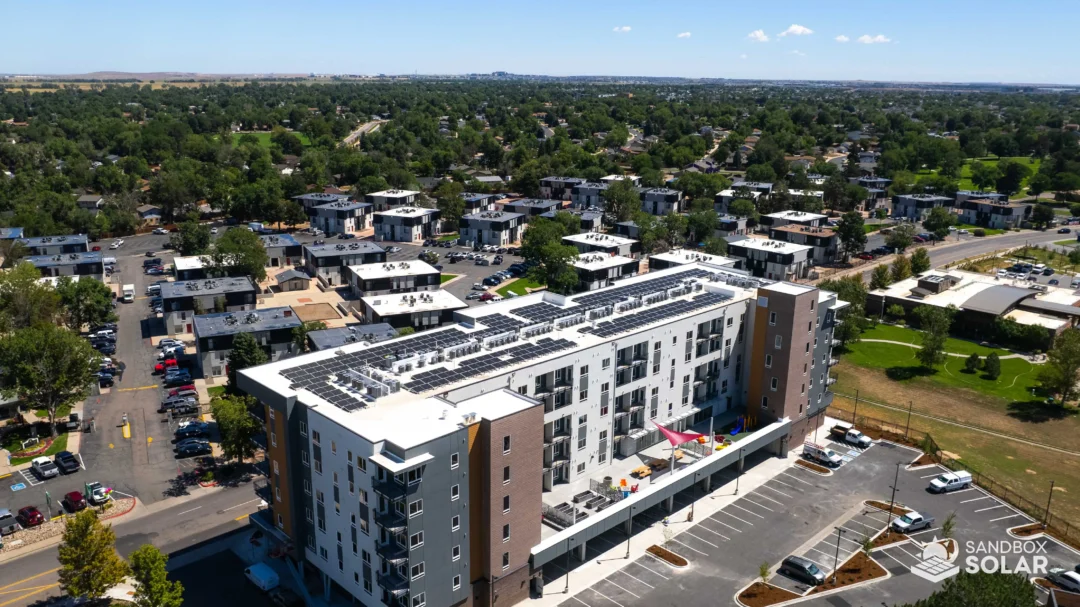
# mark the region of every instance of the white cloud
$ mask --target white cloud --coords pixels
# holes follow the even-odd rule
[[[796,24],[792,24],[788,29],[778,35],[782,37],[789,35],[799,36],[812,34],[814,32],[812,30],[804,26]]]
[[[806,55],[807,54],[799,50],[794,50],[790,52],[790,53],[794,55],[805,57]]]
[[[743,60],[746,60],[748,57],[748,55],[746,54],[741,54],[739,58]]]
[[[747,37],[752,40],[756,42],[768,42],[769,38],[761,28],[750,33]]]
[[[622,32],[627,32],[631,31],[631,26],[617,26],[612,30],[615,32],[624,33]]]
[[[684,32],[677,34],[676,38],[687,38],[691,37],[691,32]]]
[[[849,42],[850,38],[845,35],[839,35],[835,37],[836,42],[845,43]]]
[[[877,44],[888,43],[892,41],[885,36],[881,34],[874,36],[864,34],[857,39],[858,43],[869,44]]]

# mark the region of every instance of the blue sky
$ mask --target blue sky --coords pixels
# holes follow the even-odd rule
[[[307,0],[303,2],[235,0],[165,2],[118,0],[11,0],[5,4],[4,55],[0,60],[0,73],[82,73],[94,71],[236,73],[455,73],[503,71],[560,75],[598,74],[702,77],[1080,83],[1080,62],[1075,61],[1077,23],[1080,19],[1080,0],[925,0],[842,2],[838,0],[651,1],[549,0],[544,2]]]

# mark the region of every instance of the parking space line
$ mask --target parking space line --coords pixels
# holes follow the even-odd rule
[[[918,562],[921,562],[921,558],[916,556],[912,554],[906,550],[904,550],[902,546],[897,545],[896,548],[905,554],[914,559]]]
[[[880,528],[871,526],[856,520],[852,519],[847,522],[849,522],[854,523],[875,531],[875,532],[880,530]]]
[[[620,569],[621,570],[617,570],[617,573],[621,573],[626,576],[636,580],[637,581],[642,584],[652,589],[656,588],[654,586],[628,573],[624,570]]]
[[[968,503],[985,499],[989,499],[989,496],[984,496],[976,498],[975,498],[962,501],[960,503],[965,504],[963,503]]]
[[[798,482],[802,483],[806,485],[813,486],[813,484],[809,482],[794,476],[788,472],[785,471],[780,473]]]
[[[635,597],[636,598],[641,598],[639,595],[621,586],[612,581],[608,578],[604,578],[602,581],[606,582]]]
[[[710,517],[708,520],[711,520],[717,523],[725,526],[737,532],[742,532],[742,530],[732,526],[728,524]],[[730,514],[727,514],[738,520],[743,520]],[[746,521],[742,521],[748,524],[752,525],[753,524]],[[719,513],[726,513],[722,509]]]
[[[766,484],[761,486],[762,488],[766,488],[771,490],[784,496],[785,497],[794,499],[792,498],[794,497],[785,493],[770,487]]]
[[[927,529],[921,531],[905,534],[909,536],[913,536],[922,534],[934,531],[939,530],[939,528],[934,527]]]
[[[714,534],[726,540],[730,541],[731,539],[711,529],[710,529],[702,523],[697,524],[697,527]]]
[[[825,552],[813,547],[809,549],[824,555],[830,559],[831,559],[835,560],[834,555],[833,553],[829,553]]]
[[[703,539],[700,537],[695,535],[688,531],[683,531],[684,534],[694,538],[715,548],[719,548],[719,546],[713,543]]]
[[[841,535],[840,539],[851,542],[851,543],[861,547],[862,543],[863,542],[856,541],[848,538]]]
[[[934,474],[924,476],[920,476],[920,479],[933,478],[938,476],[942,473],[940,471]]]
[[[670,578],[651,569],[643,565],[642,563],[636,561],[632,563],[666,580]]]
[[[1006,505],[1004,504],[999,504],[997,505],[973,511],[976,513],[978,513],[995,509],[1000,508],[1006,507]]]
[[[603,598],[620,607],[624,606],[596,590],[595,588],[590,586],[589,589]]]
[[[738,508],[750,514],[758,517],[759,518],[764,519],[765,517],[761,515],[749,510],[742,507],[737,504],[731,504],[732,507]]]
[[[776,512],[773,509],[753,501],[748,499],[748,496],[744,497],[742,501],[745,503],[748,503],[764,509],[771,512]]]
[[[781,506],[787,505],[777,500],[768,497],[759,493],[754,493],[754,497],[767,500],[777,504]]]
[[[691,547],[686,544],[675,539],[672,539],[671,541],[681,545],[695,552],[705,556],[710,556],[706,553],[698,550]]]
[[[1011,518],[1018,517],[1026,517],[1026,515],[1022,514],[1013,514],[999,518],[991,519],[990,522],[994,522]]]
[[[782,481],[776,478],[772,478],[770,482],[776,482],[795,490],[798,490],[798,488]]]
[[[976,490],[972,487],[969,488],[960,490],[952,492],[953,496],[954,495]]]
[[[587,607],[592,607],[580,599],[576,596],[572,596],[573,599],[576,600],[583,605],[584,605]]]
[[[881,553],[898,563],[900,565],[904,567],[908,567],[909,566],[905,564],[896,558],[888,552],[886,550],[882,550]]]

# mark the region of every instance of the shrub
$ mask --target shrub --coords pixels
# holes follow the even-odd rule
[[[976,228],[978,229],[973,230],[973,235],[976,237],[984,237],[987,235],[986,234],[985,230],[981,228]]]

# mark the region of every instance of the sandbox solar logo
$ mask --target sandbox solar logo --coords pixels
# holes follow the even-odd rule
[[[925,545],[920,556],[920,561],[910,567],[912,573],[933,583],[939,583],[958,574],[961,570],[958,566],[949,561],[947,549],[936,538]]]

